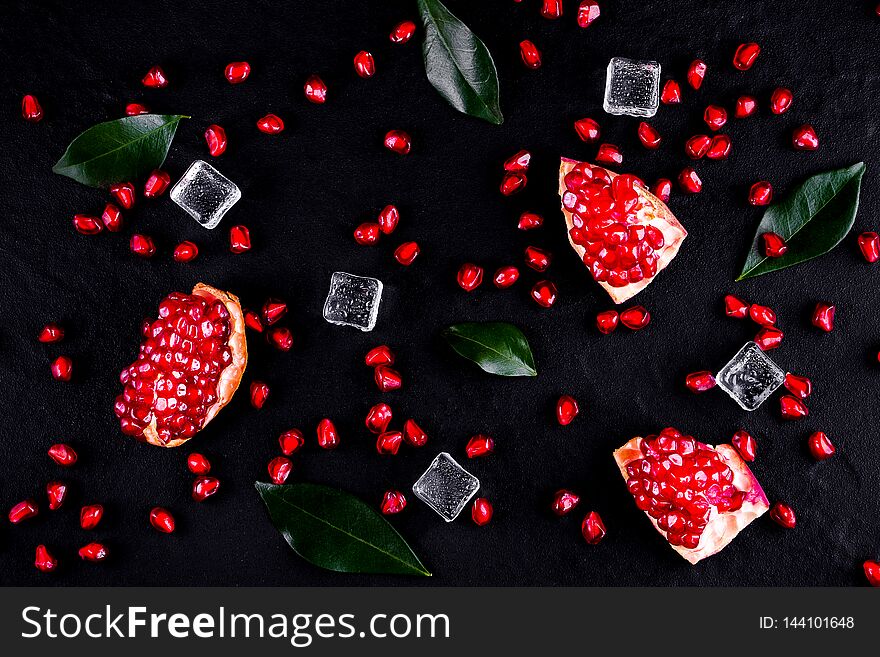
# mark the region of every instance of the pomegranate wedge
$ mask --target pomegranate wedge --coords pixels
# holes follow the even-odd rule
[[[645,511],[654,526],[683,558],[693,564],[722,550],[750,523],[769,509],[768,500],[760,485],[734,447],[723,443],[713,447],[700,442],[672,428],[666,428],[657,435],[633,438],[614,452],[614,458],[639,509]]]
[[[623,303],[645,288],[675,257],[687,232],[663,202],[647,190],[642,182],[630,174],[616,174],[601,167],[563,158],[560,165],[559,190],[570,243],[596,280],[608,293],[616,304]]]

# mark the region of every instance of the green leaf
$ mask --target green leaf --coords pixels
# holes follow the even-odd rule
[[[502,376],[537,376],[533,355],[525,335],[514,325],[502,322],[484,322],[482,323],[463,323],[450,326],[443,334],[453,349],[461,356],[475,363],[486,372]]]
[[[861,162],[852,166],[815,175],[807,179],[783,201],[768,208],[761,220],[742,271],[737,281],[779,270],[822,255],[834,248],[847,234],[853,225],[858,207],[861,182],[865,169],[865,163]],[[782,257],[769,258],[764,255],[762,235],[768,232],[778,233],[787,243],[789,249]]]
[[[314,565],[337,572],[431,576],[405,541],[385,519],[370,507],[351,494],[328,486],[303,483],[280,485],[256,482],[255,486],[268,510],[272,523],[297,554]]]
[[[474,34],[438,0],[417,0],[425,34],[423,53],[427,77],[440,94],[458,111],[483,119],[497,125],[503,122],[499,98],[499,86],[496,68],[491,55],[483,42]]]
[[[189,116],[144,114],[114,120],[98,124],[86,130],[73,140],[63,155],[53,167],[53,172],[69,177],[88,186],[101,187],[144,177],[163,164],[180,120]]]

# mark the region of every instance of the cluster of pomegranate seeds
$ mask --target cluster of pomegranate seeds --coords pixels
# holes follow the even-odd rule
[[[385,148],[400,155],[406,155],[410,153],[412,146],[411,138],[409,134],[402,130],[391,130],[386,133],[384,140]]]
[[[556,418],[559,425],[566,426],[570,424],[579,413],[579,406],[577,401],[570,395],[562,395],[558,400],[556,406]]]
[[[256,124],[259,131],[265,134],[274,135],[281,133],[285,127],[283,120],[275,114],[269,113],[258,119]]]
[[[164,88],[168,86],[168,80],[162,68],[158,66],[153,66],[147,73],[142,80],[143,86],[150,88]]]
[[[527,68],[536,69],[540,67],[542,63],[541,53],[535,44],[531,40],[525,39],[519,45],[520,55],[523,63]]]
[[[770,509],[769,514],[772,520],[784,528],[793,529],[796,525],[796,518],[794,510],[787,504],[782,502],[776,502]]]
[[[495,446],[495,442],[493,438],[487,435],[479,434],[471,437],[468,442],[465,449],[467,457],[471,459],[485,456],[494,452]]]
[[[32,95],[26,95],[22,97],[21,110],[21,115],[24,120],[35,123],[41,121],[43,117],[43,109],[40,103],[36,97]]]
[[[359,77],[367,79],[372,77],[375,73],[375,61],[373,56],[370,52],[361,50],[357,53],[353,60],[354,70]]]

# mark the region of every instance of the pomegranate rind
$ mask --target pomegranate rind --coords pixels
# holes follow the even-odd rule
[[[713,506],[712,515],[701,536],[698,547],[694,549],[671,545],[674,550],[691,564],[695,564],[703,559],[721,551],[750,523],[769,510],[769,501],[761,486],[735,448],[727,444],[721,444],[714,447],[699,443],[700,446],[715,450],[734,473],[733,486],[746,493],[742,506],[739,510],[720,513]],[[628,478],[626,468],[628,464],[643,457],[641,449],[642,437],[635,437],[612,453],[625,482]],[[665,538],[665,532],[658,526],[657,521],[646,512],[645,514],[659,533]]]
[[[212,300],[220,300],[229,311],[230,333],[228,344],[232,357],[230,364],[222,371],[217,383],[217,400],[208,410],[199,431],[203,429],[232,398],[240,383],[247,363],[247,350],[244,317],[238,297],[203,283],[197,283],[191,294]],[[176,438],[163,443],[156,430],[156,421],[155,416],[143,433],[146,442],[153,445],[170,448],[182,445],[192,438]]]
[[[636,190],[643,204],[638,214],[645,224],[651,224],[663,233],[665,244],[658,254],[657,273],[652,277],[621,287],[614,287],[605,282],[598,283],[605,290],[616,304],[625,302],[647,287],[676,256],[688,232],[668,208],[664,202],[639,185]],[[569,231],[574,227],[572,213],[563,206],[562,210],[566,223],[566,232],[570,244],[582,262],[587,250],[574,242]],[[559,195],[561,200],[566,191],[564,177],[580,162],[567,158],[561,158],[559,177]],[[605,168],[612,180],[619,175]],[[601,168],[593,164],[589,166]]]

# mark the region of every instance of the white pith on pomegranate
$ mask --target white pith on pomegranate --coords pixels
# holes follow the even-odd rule
[[[618,304],[631,298],[648,285],[675,257],[687,232],[665,204],[645,188],[636,177],[628,174],[617,174],[595,165],[562,158],[559,177],[559,192],[571,246],[589,269],[594,278]]]
[[[173,292],[159,304],[159,317],[145,326],[145,338],[140,347],[138,358],[119,375],[125,391],[116,398],[114,410],[119,418],[123,433],[157,446],[176,447],[190,439],[207,424],[230,400],[238,387],[247,362],[247,352],[244,320],[238,297],[199,282],[190,294]]]
[[[614,452],[614,458],[638,507],[648,515],[653,525],[682,557],[693,564],[722,550],[750,523],[768,510],[769,502],[759,483],[735,449],[727,444],[709,446],[672,428],[665,428],[659,435],[633,438]]]

